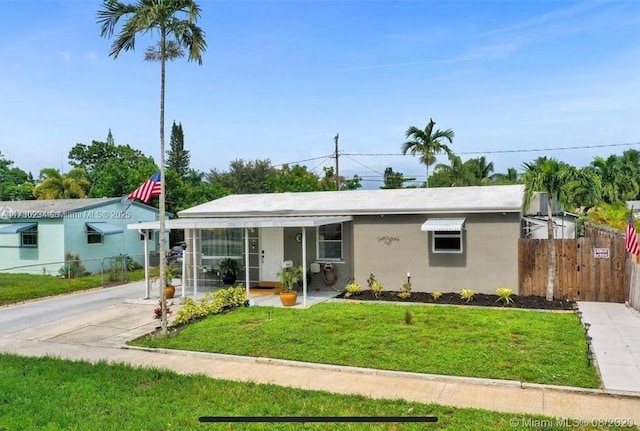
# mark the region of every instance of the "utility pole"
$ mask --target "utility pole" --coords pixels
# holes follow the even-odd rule
[[[336,189],[340,191],[340,187],[339,166],[339,151],[338,146],[339,134],[337,133],[334,139],[335,141],[335,177]]]

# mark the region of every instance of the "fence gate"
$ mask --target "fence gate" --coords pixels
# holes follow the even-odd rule
[[[626,255],[623,236],[617,233],[587,228],[587,237],[575,239],[556,239],[556,265],[557,271],[554,298],[565,298],[576,301],[625,302],[627,295],[625,288],[625,263]],[[548,269],[548,239],[520,239],[518,249],[520,295],[546,296]]]

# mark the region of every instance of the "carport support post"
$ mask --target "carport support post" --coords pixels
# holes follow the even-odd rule
[[[303,308],[306,308],[307,296],[307,267],[306,260],[307,262],[306,253],[306,227],[302,227],[302,251],[303,283]]]
[[[194,227],[192,230],[192,243],[191,247],[192,255],[192,262],[193,284],[194,289],[193,294],[193,299],[196,300],[197,298],[197,286],[198,266],[196,260],[196,230]]]
[[[150,299],[150,286],[149,255],[149,230],[145,230],[141,233],[143,233],[144,237],[144,258],[145,280],[145,295],[144,299]]]
[[[250,287],[249,264],[249,228],[245,227],[244,231],[244,235],[245,263],[245,281],[246,295],[248,301],[250,297]]]

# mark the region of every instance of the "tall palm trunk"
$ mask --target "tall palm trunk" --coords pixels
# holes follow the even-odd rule
[[[167,310],[165,286],[166,270],[166,244],[165,233],[166,229],[165,216],[165,193],[166,189],[164,156],[165,152],[164,135],[164,116],[165,94],[165,77],[166,55],[166,32],[164,28],[161,28],[160,54],[161,70],[160,118],[160,156],[161,190],[159,201],[160,245],[160,279],[161,317],[161,332],[166,335],[168,326],[167,317]]]
[[[547,203],[548,225],[547,223],[548,235],[548,260],[549,264],[548,269],[548,280],[546,298],[548,301],[552,301],[554,296],[556,276],[556,248],[553,224],[552,199],[550,195]]]
[[[425,164],[426,168],[426,176],[425,187],[427,188],[430,186],[428,185],[429,179],[429,165],[427,164]]]

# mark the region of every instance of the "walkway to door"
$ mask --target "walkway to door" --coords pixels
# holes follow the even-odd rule
[[[589,325],[588,334],[592,339],[592,347],[603,382],[604,389],[610,392],[627,392],[640,393],[640,314],[624,304],[616,303],[592,302],[578,302],[582,322]]]

